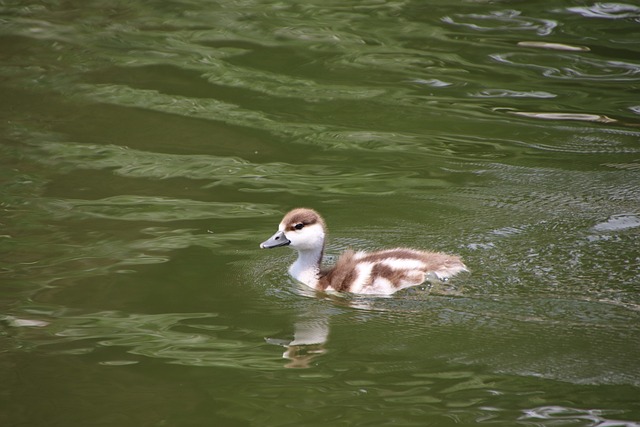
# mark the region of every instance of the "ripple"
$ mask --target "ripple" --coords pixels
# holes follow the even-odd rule
[[[50,325],[50,322],[41,320],[33,319],[19,318],[12,316],[2,316],[0,319],[6,321],[10,326],[15,327],[31,327],[42,328]]]
[[[629,4],[619,3],[602,3],[598,2],[591,6],[573,7],[566,8],[567,11],[578,14],[587,18],[618,19],[640,18],[640,7]]]
[[[411,83],[428,86],[436,88],[442,88],[451,86],[455,83],[452,83],[444,81],[437,79],[413,79],[415,80],[411,80]]]
[[[636,171],[640,171],[640,162],[633,162],[633,161],[629,163],[605,163],[604,166],[605,166],[616,169],[627,170]]]
[[[398,133],[369,130],[370,131],[346,130],[332,130],[334,131],[318,132],[311,133],[302,139],[307,143],[333,149],[371,150],[378,152],[403,152],[436,151],[431,147],[424,146],[420,137],[413,135]]]
[[[624,139],[617,138],[613,135],[601,135],[585,133],[581,134],[577,134],[565,140],[561,149],[567,152],[598,153],[636,153],[640,152],[640,147],[635,147],[631,144],[625,143]],[[631,135],[636,135],[640,136],[640,132],[630,132]],[[546,145],[547,149],[554,150],[550,145]],[[626,188],[626,185],[622,185],[618,188],[622,189]],[[539,147],[544,147],[542,143]]]
[[[138,361],[130,360],[112,360],[108,361],[100,362],[101,365],[108,366],[124,366],[137,364],[139,363]]]
[[[520,421],[526,421],[543,426],[565,425],[570,424],[594,426],[636,427],[640,427],[640,422],[622,420],[608,417],[612,415],[620,414],[624,411],[618,411],[594,409],[583,409],[560,406],[543,406],[524,410],[522,416],[517,419]]]
[[[540,99],[555,98],[558,96],[555,94],[543,91],[517,91],[505,89],[486,89],[479,92],[469,95],[471,96],[481,98],[538,98]]]
[[[253,231],[235,229],[231,231],[216,223],[194,228],[177,228],[174,224],[168,227],[160,226],[150,226],[157,218],[162,223],[169,218],[163,213],[158,214],[133,207],[122,217],[113,206],[99,205],[97,212],[92,204],[90,211],[83,211],[85,201],[43,198],[30,200],[31,214],[29,229],[13,224],[6,230],[10,235],[5,243],[11,245],[11,256],[1,265],[3,274],[8,278],[29,277],[29,287],[21,286],[22,291],[28,293],[37,287],[60,282],[67,283],[84,278],[116,273],[131,273],[134,266],[164,263],[170,261],[174,251],[191,247],[207,248],[222,252],[232,247],[237,251],[237,244],[230,242],[249,241],[255,238]],[[147,223],[147,227],[136,224],[131,227],[114,227],[112,223],[100,224],[104,220],[139,220]],[[73,210],[73,201],[80,207],[80,212]],[[229,218],[233,218],[233,208],[229,212]]]
[[[278,74],[266,71],[234,66],[221,61],[209,65],[203,76],[210,82],[228,87],[241,88],[269,95],[275,97],[280,97],[302,99],[313,102],[328,101],[339,99],[365,99],[379,96],[385,93],[382,89],[364,86],[357,87],[335,84],[324,84],[313,80],[290,76],[282,73]]]
[[[636,63],[620,61],[603,60],[592,58],[587,58],[576,55],[512,53],[494,54],[489,56],[497,62],[514,66],[527,68],[540,71],[543,76],[560,79],[618,81],[635,81],[640,80],[640,63]],[[546,62],[553,65],[543,65]]]
[[[441,66],[441,61],[431,56],[427,56],[420,52],[397,52],[385,50],[377,52],[365,53],[360,52],[357,54],[342,60],[342,63],[346,63],[353,66],[366,68],[373,67],[377,69],[385,69],[390,71],[409,70],[422,72],[430,67]]]
[[[492,175],[500,184],[495,192],[482,189],[485,198],[483,202],[500,209],[507,209],[513,214],[518,211],[536,219],[539,213],[548,218],[551,214],[559,219],[569,215],[585,214],[590,220],[595,215],[602,218],[602,212],[609,212],[613,214],[621,212],[635,212],[635,203],[640,197],[640,187],[631,183],[637,174],[637,168],[622,168],[598,172],[592,171],[575,171],[569,173],[548,168],[532,168],[509,166],[497,164],[490,165],[484,164],[482,173]],[[533,189],[524,194],[520,189],[528,185]],[[592,153],[591,147],[584,147],[582,153]],[[570,146],[566,151],[571,152],[580,152],[577,148],[573,151]],[[470,203],[473,194],[466,194]],[[569,188],[566,184],[567,178],[572,184]],[[445,196],[451,197],[452,193]]]
[[[458,14],[442,18],[442,21],[448,24],[462,26],[479,31],[502,31],[506,32],[519,31],[532,31],[539,35],[545,36],[551,34],[558,25],[556,21],[523,16],[521,12],[516,10],[504,10],[492,12],[487,14]]]
[[[535,112],[513,111],[508,111],[509,114],[525,117],[532,118],[550,120],[560,120],[581,121],[601,123],[617,123],[618,121],[603,115],[578,113],[553,113]]]
[[[37,145],[42,152],[38,161],[71,170],[86,169],[112,169],[114,173],[126,177],[159,179],[186,178],[208,182],[205,187],[225,185],[249,192],[286,192],[305,195],[317,192],[328,194],[383,194],[425,187],[440,187],[446,184],[439,179],[427,179],[415,177],[415,172],[396,170],[373,172],[368,169],[361,169],[356,166],[297,165],[280,163],[254,163],[240,158],[205,155],[181,155],[146,152],[113,145],[86,144],[67,142],[49,142]],[[245,205],[246,212],[255,208],[250,205]]]
[[[34,345],[61,349],[49,351],[65,354],[80,347],[85,354],[87,349],[97,350],[101,347],[122,347],[130,354],[164,360],[168,363],[195,366],[218,366],[264,370],[281,369],[282,362],[269,351],[261,351],[257,349],[262,346],[262,338],[260,332],[253,332],[253,339],[230,338],[225,335],[246,336],[246,332],[241,334],[228,334],[228,326],[219,324],[216,313],[192,313],[130,314],[108,311],[76,316],[68,316],[53,323],[51,330],[55,331],[51,338],[43,338],[39,343],[32,339]],[[138,362],[126,360],[112,360],[101,363],[113,366]]]
[[[557,43],[534,41],[521,41],[517,43],[518,46],[539,48],[556,50],[565,51],[580,51],[585,52],[590,51],[590,48],[584,46],[570,45],[562,43]]]
[[[121,195],[98,200],[60,199],[50,201],[47,205],[55,216],[74,216],[131,221],[148,221],[159,222],[206,219],[237,218],[245,218],[274,215],[280,212],[273,208],[257,204],[242,202],[227,203],[217,202],[203,202],[191,200],[129,195]]]
[[[296,26],[287,26],[279,28],[276,30],[274,35],[278,38],[295,40],[314,43],[330,43],[334,44],[347,43],[364,43],[361,38],[353,34],[343,32],[339,32],[328,26],[309,26],[300,25]]]
[[[620,214],[618,215],[614,215],[608,218],[607,221],[597,224],[592,228],[596,231],[616,231],[627,230],[625,229],[640,227],[640,218],[638,215],[630,214]]]

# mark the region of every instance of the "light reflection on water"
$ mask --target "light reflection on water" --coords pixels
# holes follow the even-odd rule
[[[1,262],[0,369],[7,379],[0,395],[9,397],[3,425],[49,425],[53,424],[186,425],[218,421],[227,425],[324,425],[338,422],[380,425],[384,419],[399,425],[499,423],[505,425],[638,425],[638,406],[640,322],[638,102],[633,86],[640,77],[638,38],[639,7],[627,3],[535,4],[376,2],[175,2],[155,4],[141,2],[27,3],[18,0],[0,5],[0,79],[3,122],[0,126],[0,236]],[[291,253],[259,252],[257,244],[274,229],[283,211],[298,205],[316,206],[330,222],[329,259],[350,246],[365,249],[404,245],[461,253],[472,272],[445,284],[426,285],[386,298],[318,294],[294,283],[285,275]]]

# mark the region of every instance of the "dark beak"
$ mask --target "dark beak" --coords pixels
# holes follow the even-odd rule
[[[283,231],[278,231],[266,241],[260,244],[260,248],[272,248],[289,245],[291,242],[287,239]]]

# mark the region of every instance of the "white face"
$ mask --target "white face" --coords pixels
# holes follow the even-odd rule
[[[301,223],[295,224],[287,224],[281,223],[278,230],[282,231],[290,242],[290,246],[295,249],[302,250],[317,250],[323,248],[325,235],[322,225],[318,223],[309,225],[305,225]]]

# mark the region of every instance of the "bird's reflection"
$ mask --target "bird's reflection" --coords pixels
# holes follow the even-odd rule
[[[351,295],[345,294],[319,292],[302,285],[294,288],[296,293],[304,297],[297,308],[297,312],[293,327],[294,335],[292,341],[270,338],[265,339],[268,343],[285,347],[283,357],[289,361],[284,367],[288,368],[309,368],[315,360],[327,352],[325,345],[329,337],[331,317],[342,312],[344,308],[372,309],[371,299],[355,298]]]
[[[327,341],[329,333],[329,313],[316,313],[312,316],[300,315],[294,326],[294,339],[286,347],[283,357],[291,361],[284,366],[290,368],[308,368],[314,360],[326,352],[325,345]]]
[[[424,301],[425,296],[434,293],[442,295],[458,295],[459,291],[448,287],[445,281],[433,281],[407,291],[402,294],[402,299],[392,295],[365,296],[342,293],[329,293],[317,291],[302,285],[293,288],[297,294],[303,297],[296,305],[297,312],[293,327],[294,331],[293,341],[274,338],[266,338],[266,343],[282,346],[285,350],[282,357],[289,361],[284,367],[291,368],[309,368],[315,360],[328,352],[325,346],[329,337],[331,317],[352,309],[378,313],[382,311],[395,312],[399,311],[404,312],[422,308],[421,302],[416,309],[410,302],[414,299],[419,302]]]
[[[319,301],[299,311],[294,322],[294,337],[291,341],[268,338],[266,341],[272,344],[283,345],[286,349],[282,357],[290,361],[284,367],[291,368],[309,368],[314,360],[326,352],[325,345],[327,341],[329,333],[329,321],[332,314],[331,308]]]

